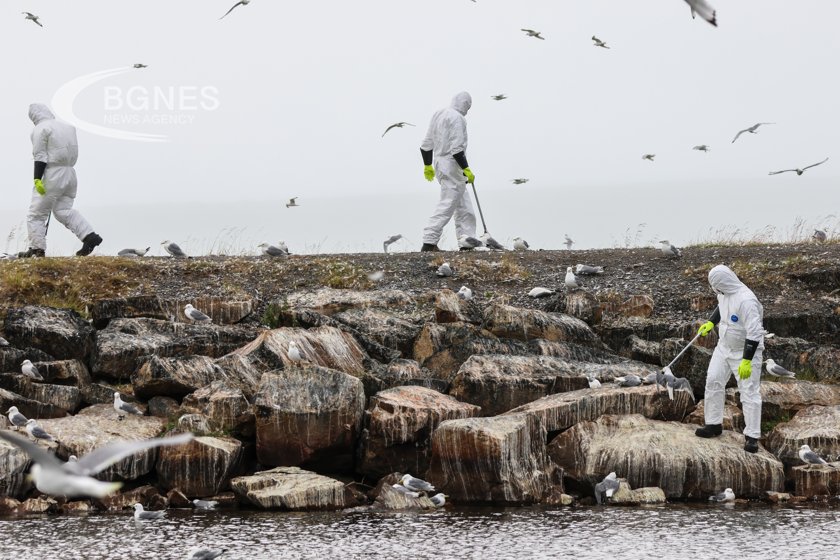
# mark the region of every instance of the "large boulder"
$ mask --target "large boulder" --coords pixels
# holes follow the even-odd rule
[[[23,499],[33,484],[27,480],[27,471],[30,463],[29,456],[18,447],[4,440],[0,440],[0,497],[9,497]]]
[[[224,370],[215,363],[213,359],[206,356],[194,356],[163,358],[151,355],[131,377],[135,397],[146,400],[155,396],[168,396],[179,400],[190,393],[215,381],[224,380],[226,376]]]
[[[555,482],[562,479],[551,469],[546,454],[546,431],[536,417],[525,415],[511,415],[488,418],[473,418],[443,422],[435,431],[432,438],[432,460],[426,477],[439,491],[451,496],[454,501],[466,503],[519,504],[530,504],[540,502],[552,491]]]
[[[606,348],[598,348],[570,342],[547,341],[540,338],[528,341],[524,355],[536,355],[560,358],[565,360],[601,364],[614,364],[628,361]]]
[[[244,502],[263,509],[276,509],[296,511],[333,510],[342,509],[356,505],[354,495],[343,482],[295,467],[280,467],[274,469],[232,479],[230,485],[237,497]]]
[[[156,468],[159,486],[167,490],[177,488],[187,496],[203,498],[213,496],[227,487],[228,482],[233,475],[238,474],[243,458],[243,444],[234,438],[198,437],[185,445],[163,447],[159,450]]]
[[[18,394],[26,398],[72,413],[81,405],[81,393],[77,387],[36,382],[24,375],[1,374],[0,379],[0,387]]]
[[[448,323],[465,322],[477,324],[481,323],[482,319],[481,314],[475,304],[470,301],[464,300],[451,290],[447,289],[443,289],[435,294],[434,306],[435,320],[438,323]]]
[[[213,428],[225,432],[241,433],[254,424],[254,415],[248,400],[239,388],[229,386],[225,381],[216,381],[211,384],[201,388],[185,397],[182,404],[185,409],[201,413],[207,416]]]
[[[458,400],[481,406],[482,416],[493,416],[531,402],[550,394],[572,391],[589,388],[588,376],[591,376],[603,382],[612,381],[615,377],[632,374],[642,377],[657,370],[639,363],[599,364],[576,362],[541,356],[476,355],[468,359],[461,367],[452,381],[449,393]]]
[[[107,327],[96,334],[96,345],[92,356],[91,367],[94,374],[116,380],[125,380],[135,373],[149,355],[164,357],[199,355],[217,358],[229,353],[253,340],[257,333],[255,328],[241,326],[192,325],[145,318],[137,319],[113,319]]]
[[[276,466],[293,466],[304,465],[330,472],[349,470],[352,466],[356,440],[360,431],[365,402],[363,387],[360,380],[342,372],[315,366],[265,373],[255,400],[257,458],[261,465]]]
[[[595,325],[601,322],[603,314],[603,309],[596,295],[584,289],[575,289],[566,294],[565,299],[565,313],[583,321],[590,325]]]
[[[563,468],[566,476],[588,492],[608,474],[614,471],[633,487],[660,487],[668,498],[688,498],[703,499],[728,487],[739,497],[762,498],[767,490],[783,492],[785,479],[783,465],[764,449],[754,455],[743,451],[744,439],[742,435],[727,431],[720,437],[711,439],[698,438],[694,434],[694,427],[686,424],[651,420],[637,414],[622,416],[605,415],[593,422],[582,422],[556,437],[548,447],[549,456],[558,465]]]
[[[52,383],[75,386],[81,389],[91,383],[92,379],[89,371],[85,363],[79,360],[60,360],[56,361],[36,362],[35,364],[44,378]]]
[[[411,356],[414,341],[421,330],[421,326],[413,322],[381,310],[367,308],[365,309],[353,309],[336,314],[333,318],[337,321],[349,327],[387,348],[399,351],[403,358]]]
[[[49,418],[59,418],[67,416],[67,410],[56,406],[28,398],[8,390],[0,388],[0,414],[6,411],[12,406],[16,406],[21,413],[28,418],[34,418],[38,419]]]
[[[788,422],[777,424],[767,438],[766,447],[788,467],[803,464],[798,455],[800,446],[807,444],[815,451],[828,460],[840,455],[840,405],[833,406],[811,406],[801,410]]]
[[[84,359],[93,349],[93,327],[84,320],[77,312],[67,309],[58,309],[46,307],[26,306],[21,308],[10,309],[5,317],[4,330],[10,343],[17,347],[33,347],[49,354],[57,359]]]
[[[694,407],[694,397],[690,392],[682,390],[674,392],[674,401],[670,400],[666,391],[655,385],[628,388],[613,386],[606,386],[596,389],[588,389],[551,395],[511,410],[504,415],[516,415],[523,414],[536,417],[549,433],[563,431],[581,422],[595,420],[603,415],[641,415],[648,418],[681,421]]]
[[[732,402],[726,401],[724,404],[724,413],[722,425],[724,430],[730,430],[741,433],[745,427],[745,420],[742,410]],[[696,409],[685,418],[685,422],[701,426],[705,425],[704,406],[704,401],[702,400],[697,403]]]
[[[223,370],[226,375],[226,382],[240,389],[250,401],[256,393],[263,373],[256,363],[255,365],[249,357],[233,353],[217,359],[216,364]]]
[[[182,313],[186,304],[190,304],[209,316],[213,323],[225,325],[238,323],[253,312],[254,302],[250,298],[242,300],[231,300],[215,296],[208,296],[189,299],[163,299],[156,295],[142,295],[114,299],[98,300],[91,308],[91,317],[97,328],[104,328],[112,318],[149,318],[163,320],[169,320],[174,317],[183,322],[189,322]]]
[[[160,436],[166,425],[166,420],[147,416],[126,415],[123,420],[118,420],[118,415],[112,405],[100,404],[83,409],[76,416],[50,420],[39,420],[40,425],[59,442],[59,455],[65,457],[72,455],[80,457],[106,444],[121,440],[143,440]],[[103,471],[98,477],[103,480],[134,480],[153,471],[157,455],[157,449],[148,449],[124,459]]]
[[[429,370],[420,366],[415,360],[397,359],[385,365],[381,364],[372,364],[372,369],[362,377],[366,395],[370,397],[381,391],[396,387],[408,385],[416,385],[436,390],[443,393],[448,392],[449,382],[437,376]]]
[[[791,472],[795,488],[795,494],[798,496],[810,497],[819,496],[837,496],[840,492],[840,462],[836,462],[825,465],[816,466],[810,465],[804,465],[793,467]]]
[[[623,342],[618,354],[630,359],[652,364],[661,365],[661,343],[643,339],[635,335],[631,335]]]
[[[824,384],[798,380],[777,382],[762,380],[760,391],[762,399],[762,420],[786,420],[792,417],[801,410],[813,406],[833,406],[840,405],[840,386]],[[726,399],[732,402],[740,402],[740,395],[737,388],[727,389]]]
[[[29,348],[21,349],[10,346],[0,347],[0,373],[9,372],[17,373],[21,371],[21,365],[23,361],[28,359],[34,363],[43,362],[49,362],[55,360],[54,357],[40,350],[33,348]]]
[[[568,315],[544,312],[539,310],[518,308],[501,304],[492,304],[485,309],[484,318],[484,327],[498,337],[526,341],[537,338],[553,341],[561,341],[574,342],[596,346],[601,346],[596,335],[584,321]]]
[[[286,307],[304,309],[309,309],[328,316],[351,309],[368,308],[386,308],[405,309],[415,305],[415,300],[405,292],[393,290],[359,291],[340,289],[324,288],[314,292],[300,292],[289,295],[284,302]]]
[[[431,451],[431,435],[440,423],[447,420],[468,418],[476,415],[479,411],[478,407],[462,403],[451,397],[423,387],[415,386],[402,386],[382,391],[370,399],[370,404],[365,414],[364,428],[360,444],[358,472],[378,478],[392,472],[424,473],[428,468]]]

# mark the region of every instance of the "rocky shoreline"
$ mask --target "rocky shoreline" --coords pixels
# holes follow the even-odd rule
[[[706,499],[727,487],[746,500],[825,500],[840,494],[840,466],[802,466],[796,451],[805,443],[831,461],[840,456],[840,257],[836,245],[695,249],[677,262],[644,250],[334,257],[353,264],[329,277],[312,273],[327,257],[293,257],[276,262],[257,259],[142,259],[139,266],[155,273],[102,298],[91,294],[75,312],[6,286],[0,289],[5,347],[0,347],[0,409],[16,406],[58,440],[47,444],[59,457],[80,456],[110,441],[189,431],[198,437],[185,446],[149,450],[111,466],[99,478],[125,482],[123,492],[101,500],[66,502],[38,494],[27,480],[28,456],[0,440],[0,514],[122,510],[138,502],[150,509],[191,506],[192,498],[219,500],[221,506],[289,510],[434,508],[426,496],[413,498],[390,488],[403,472],[426,478],[455,505],[593,504],[593,486],[614,470],[623,483],[612,504],[637,504]],[[656,372],[682,349],[715,302],[702,280],[709,266],[728,263],[749,282],[766,306],[767,356],[800,373],[799,380],[762,379],[764,433],[758,455],[743,452],[743,420],[734,386],[729,392],[724,436],[710,441],[693,436],[694,425],[702,422],[703,379],[715,337],[688,351],[673,372],[690,380],[693,391],[676,391],[674,401],[656,386],[618,387],[615,377]],[[582,290],[558,289],[565,267],[581,262],[606,267],[603,276],[582,277]],[[120,268],[120,259],[85,260],[86,271],[107,286],[107,271]],[[115,391],[145,413],[120,419],[112,404]],[[77,275],[78,259],[49,259],[53,275]],[[191,324],[182,313],[187,302],[210,315],[213,324]],[[40,272],[36,263],[0,263],[0,275]],[[37,382],[19,372],[22,360],[33,361],[45,379]],[[523,295],[538,284],[559,292],[539,301]],[[438,279],[433,271],[447,258],[455,270],[453,278]],[[297,364],[287,356],[290,341],[300,347],[304,360]],[[453,292],[464,283],[477,295],[467,302]],[[186,271],[197,267],[207,276],[193,287]],[[386,273],[381,281],[366,278],[378,269]],[[590,389],[588,378],[597,378],[603,386]]]

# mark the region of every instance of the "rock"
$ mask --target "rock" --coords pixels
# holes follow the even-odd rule
[[[595,334],[586,323],[571,316],[529,309],[525,309],[499,304],[492,304],[485,309],[484,318],[484,327],[498,337],[526,341],[537,338],[553,341],[574,342],[599,347],[600,343]]]
[[[129,508],[133,508],[134,504],[139,503],[143,505],[145,509],[150,509],[153,503],[158,502],[159,493],[153,486],[145,485],[132,490],[107,496],[94,502],[99,509],[106,511],[119,511]]]
[[[611,364],[607,365],[575,362],[540,356],[516,356],[481,355],[473,356],[463,364],[452,381],[449,393],[458,400],[481,406],[481,416],[494,416],[551,394],[578,390],[590,387],[587,376],[591,375],[605,383],[618,376],[634,374],[642,377],[657,370],[638,363]]]
[[[431,371],[422,367],[415,360],[397,359],[386,365],[374,364],[373,368],[362,377],[366,396],[372,396],[379,392],[395,387],[410,385],[415,386],[420,386],[435,390],[445,394],[449,388],[449,382],[438,377]]]
[[[837,366],[840,361],[840,349],[833,347],[820,346],[809,351],[803,356],[805,362],[817,381],[829,382],[836,383],[840,378],[840,373]],[[796,363],[786,364],[783,362],[779,362],[782,366],[795,371],[800,368]]]
[[[177,508],[192,508],[193,504],[187,496],[177,488],[173,488],[166,493],[166,498],[170,505],[170,507]]]
[[[424,473],[428,468],[431,451],[431,435],[440,423],[447,420],[475,417],[479,410],[477,406],[461,403],[452,397],[418,386],[404,386],[382,391],[371,398],[364,422],[365,428],[362,434],[359,450],[360,461],[356,471],[365,475],[377,477],[394,472]]]
[[[793,467],[791,472],[795,487],[795,495],[809,498],[817,496],[835,496],[840,494],[840,462],[835,462],[824,465],[817,466],[811,465],[804,465]]]
[[[661,353],[661,343],[642,339],[634,335],[630,335],[625,341],[619,351],[619,355],[635,360],[651,364],[662,365],[660,357]]]
[[[613,364],[626,362],[626,360],[606,349],[597,348],[569,342],[559,342],[537,339],[528,341],[521,355],[538,355],[564,359],[569,361],[586,362],[601,364]],[[513,348],[518,350],[521,346],[517,345]]]
[[[155,396],[166,396],[179,399],[200,388],[225,378],[225,372],[211,358],[204,356],[193,356],[166,358],[151,356],[142,365],[131,378],[135,396],[140,399],[148,399]]]
[[[226,376],[227,383],[240,389],[247,399],[252,400],[258,389],[260,380],[263,372],[247,357],[233,353],[222,357],[216,360],[216,365],[222,368]]]
[[[690,302],[690,310],[696,312],[713,311],[716,306],[717,308],[718,302],[717,297],[714,295],[701,294],[692,296]]]
[[[462,299],[454,292],[448,289],[443,289],[435,294],[434,306],[435,320],[438,323],[456,323],[461,322],[479,324],[482,322],[482,317],[476,306]]]
[[[88,501],[74,501],[68,502],[60,506],[60,513],[67,515],[72,515],[87,514],[94,511],[93,505]]]
[[[276,509],[296,511],[336,510],[357,505],[352,494],[344,484],[339,481],[295,467],[279,467],[271,470],[259,472],[251,476],[238,477],[231,480],[231,486],[235,494],[242,500],[262,509]]]
[[[0,515],[8,515],[17,513],[18,509],[20,506],[20,502],[14,498],[6,497],[0,497]]]
[[[652,316],[654,309],[654,301],[652,297],[648,295],[631,295],[629,298],[621,303],[616,311],[620,315],[627,317],[639,317],[646,318]]]
[[[285,307],[310,309],[324,315],[328,316],[351,309],[368,308],[387,308],[404,309],[416,305],[415,300],[405,292],[394,290],[358,291],[338,289],[324,288],[314,292],[302,292],[291,294],[285,302]]]
[[[664,422],[647,419],[637,414],[622,416],[605,415],[593,422],[581,422],[558,436],[547,446],[550,458],[565,471],[565,475],[589,491],[612,470],[634,487],[658,486],[668,498],[688,498],[703,499],[729,486],[740,497],[763,497],[767,490],[780,491],[784,489],[784,473],[782,464],[762,448],[757,454],[744,453],[744,436],[727,431],[720,437],[711,439],[698,438],[694,434],[694,427],[676,422]]]
[[[426,479],[437,487],[437,491],[450,495],[453,501],[469,503],[516,504],[531,504],[540,502],[552,489],[552,470],[547,459],[545,446],[546,432],[536,417],[525,415],[510,415],[490,418],[473,418],[443,422],[432,435],[432,459]]]
[[[774,420],[785,420],[791,417],[801,410],[811,406],[833,406],[840,405],[840,386],[829,385],[800,380],[779,382],[768,381],[763,377],[760,389],[762,400],[762,417],[763,421]],[[727,389],[726,399],[732,402],[740,402],[740,396],[737,388]]]
[[[295,328],[282,328],[264,332],[247,346],[237,350],[234,354],[252,359],[252,363],[261,363],[265,369],[286,369],[296,367],[287,356],[289,342],[295,340],[307,364],[328,368],[357,376],[364,374],[367,355],[352,336],[334,327],[320,327],[315,329],[306,330]]]
[[[147,404],[147,413],[151,416],[167,419],[179,415],[180,406],[176,400],[170,397],[157,396],[150,399]]]
[[[745,426],[745,422],[742,410],[732,402],[725,402],[724,406],[723,429],[742,433]],[[705,425],[704,410],[704,401],[702,400],[697,403],[696,409],[685,418],[684,422],[701,426]]]
[[[30,498],[22,502],[18,507],[16,513],[21,514],[40,514],[57,512],[59,508],[56,500],[47,496],[40,496],[35,498]]]
[[[189,497],[205,498],[216,494],[227,487],[228,482],[233,475],[237,474],[241,466],[243,455],[242,443],[233,438],[199,437],[184,445],[164,447],[159,450],[156,468],[158,475],[158,484],[165,490],[176,488]]]
[[[32,483],[27,480],[27,474],[30,463],[29,457],[19,448],[4,440],[0,440],[0,497],[11,497],[23,499],[32,487]],[[26,438],[25,432],[20,433]],[[3,411],[8,410],[4,407]]]
[[[618,489],[609,501],[610,504],[619,505],[630,505],[634,506],[639,505],[664,504],[667,500],[664,492],[661,488],[655,487],[640,488],[633,490],[625,480],[621,479]]]
[[[682,337],[683,325],[676,323],[670,319],[660,319],[632,317],[610,316],[608,321],[603,322],[597,326],[597,333],[602,341],[609,347],[616,351],[620,350],[627,338],[634,335],[644,340],[655,341],[662,341],[667,338]]]
[[[73,412],[81,405],[81,393],[77,387],[36,382],[24,375],[2,374],[0,378],[0,388],[6,389],[32,400],[68,412]]]
[[[432,510],[436,508],[427,496],[423,494],[416,498],[399,491],[393,488],[393,484],[398,483],[402,477],[402,473],[396,472],[382,477],[373,491],[374,499],[373,510],[386,510],[393,511],[417,509]]]
[[[149,439],[160,435],[167,423],[162,419],[146,416],[126,415],[123,420],[118,420],[118,416],[112,405],[101,404],[82,409],[76,416],[52,420],[38,420],[43,428],[60,442],[59,455],[65,457],[72,455],[80,457],[95,449],[114,441],[123,440]],[[151,472],[154,466],[157,455],[157,449],[149,449],[126,458],[103,471],[98,477],[103,480],[134,480]]]
[[[545,505],[554,506],[571,506],[575,500],[573,496],[557,491],[559,492],[552,492],[541,502]]]
[[[81,388],[91,383],[91,376],[87,368],[83,362],[79,360],[61,360],[55,361],[35,362],[36,367],[45,379],[52,383],[63,385],[70,385],[76,387]]]
[[[225,381],[217,381],[209,385],[201,388],[186,397],[183,402],[184,407],[203,414],[208,417],[212,429],[229,433],[247,431],[249,426],[254,427],[254,414],[248,401],[240,389],[228,386]]]
[[[77,312],[67,309],[59,309],[44,307],[26,306],[7,310],[4,326],[6,336],[12,345],[18,347],[33,347],[48,353],[58,359],[84,359],[93,349],[93,329]]]
[[[803,464],[798,454],[800,447],[806,444],[823,457],[829,460],[840,455],[840,405],[830,406],[810,406],[801,410],[788,422],[777,424],[770,433],[765,444],[768,449],[788,467],[797,466]]]
[[[254,402],[256,421],[257,459],[263,465],[282,466],[309,465],[332,472],[347,470],[352,467],[356,439],[360,431],[365,399],[361,381],[342,372],[314,366],[264,374]]]
[[[216,358],[223,356],[251,341],[257,336],[257,330],[251,327],[239,326],[191,325],[151,319],[113,319],[106,328],[96,333],[96,342],[91,361],[91,368],[94,374],[116,380],[125,380],[135,373],[148,355],[155,355],[159,358],[198,355]]]
[[[21,364],[24,360],[28,359],[34,363],[55,361],[55,358],[46,353],[34,348],[19,349],[11,346],[7,347],[0,347],[0,373],[5,372],[10,372],[19,373]]]
[[[209,316],[214,324],[221,325],[237,324],[253,312],[254,302],[250,299],[234,301],[214,296],[180,300],[171,300],[163,299],[155,295],[142,295],[130,297],[95,301],[90,313],[96,328],[105,328],[111,319],[122,318],[149,318],[161,320],[169,320],[174,317],[183,322],[190,322],[183,316],[183,310],[186,304],[190,304]]]
[[[577,289],[566,294],[565,309],[565,313],[583,321],[590,325],[595,325],[601,322],[603,310],[597,297],[589,291],[582,289]]]
[[[772,503],[782,503],[790,501],[791,497],[789,493],[778,492],[768,491],[766,494],[766,499]]]
[[[208,417],[202,414],[184,414],[178,418],[176,425],[177,430],[180,432],[189,432],[199,436],[205,436],[211,434],[213,430],[210,425]]]
[[[57,418],[66,416],[67,412],[65,409],[24,397],[16,393],[0,388],[0,412],[5,412],[12,406],[16,406],[22,414],[28,418],[34,418],[38,419],[47,418]]]
[[[380,310],[372,309],[354,309],[336,314],[333,318],[339,322],[350,327],[387,348],[399,351],[402,357],[411,356],[414,342],[421,329],[420,325]]]
[[[118,392],[119,388],[103,383],[92,383],[81,388],[80,391],[83,404],[89,405],[113,403],[114,399],[113,396],[114,392]]]
[[[641,415],[649,418],[681,421],[694,407],[694,398],[688,391],[674,391],[675,398],[672,402],[664,390],[653,385],[628,388],[613,386],[605,386],[598,389],[588,389],[551,395],[509,411],[504,415],[516,415],[523,414],[536,417],[550,434],[568,429],[581,422],[595,420],[602,415]],[[609,473],[607,470],[602,477]]]

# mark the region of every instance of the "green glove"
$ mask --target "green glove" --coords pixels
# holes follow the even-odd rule
[[[714,328],[714,322],[708,321],[701,325],[697,333],[702,337],[707,336]]]
[[[46,192],[43,182],[41,179],[35,179],[34,181],[34,185],[36,192],[41,196],[45,196]]]
[[[474,184],[475,178],[475,176],[473,172],[468,167],[463,169],[463,173],[466,177],[468,183]]]
[[[738,371],[739,376],[741,380],[746,380],[751,376],[752,370],[752,364],[751,360],[742,359],[739,366]]]
[[[435,174],[434,167],[431,165],[425,165],[424,168],[424,176],[426,180],[430,182],[434,180]]]

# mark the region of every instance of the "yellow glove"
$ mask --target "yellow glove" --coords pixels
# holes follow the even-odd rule
[[[41,196],[45,196],[46,192],[43,182],[41,179],[35,179],[34,181],[34,185],[36,192]]]
[[[469,183],[474,184],[475,178],[475,176],[473,172],[468,167],[463,169],[463,173],[466,177],[467,183]]]
[[[430,182],[434,180],[435,174],[434,167],[431,165],[425,165],[424,168],[424,176],[426,180]]]
[[[715,325],[711,321],[707,321],[699,327],[698,333],[701,337],[705,337],[713,330]]]
[[[739,366],[738,371],[739,376],[741,380],[746,380],[751,376],[752,370],[752,364],[751,360],[742,359]]]

